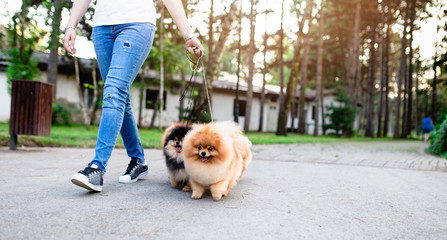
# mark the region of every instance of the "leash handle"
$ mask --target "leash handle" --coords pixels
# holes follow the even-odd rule
[[[194,55],[196,54],[191,54],[187,49],[186,51],[186,55],[188,59],[193,65],[193,67],[191,67],[191,70],[194,72],[199,72],[201,67],[200,64],[201,60],[202,61],[202,65],[203,67],[203,63],[202,59],[204,55],[204,54],[201,50],[200,53],[201,53],[200,56]],[[193,51],[194,51],[199,48],[197,47],[192,47]]]

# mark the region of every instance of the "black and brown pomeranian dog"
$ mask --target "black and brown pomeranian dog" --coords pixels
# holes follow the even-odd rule
[[[185,137],[186,133],[190,131],[192,127],[182,124],[178,123],[174,124],[167,128],[162,138],[163,151],[165,158],[169,176],[170,181],[172,186],[176,188],[182,188],[183,191],[192,191],[189,183],[189,175],[185,172],[184,163],[184,159],[182,151],[183,143],[183,138]]]

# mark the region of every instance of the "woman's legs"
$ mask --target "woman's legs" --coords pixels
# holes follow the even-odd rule
[[[113,26],[103,26],[95,27],[93,33],[93,39],[100,69],[102,75],[105,80],[104,88],[103,109],[95,152],[95,156],[91,162],[98,166],[105,172],[106,166],[116,142],[119,133],[121,133],[128,154],[131,158],[138,159],[139,163],[144,163],[144,154],[130,103],[130,97],[129,93],[130,87],[148,54],[151,48],[154,36],[155,28],[152,24],[144,23],[133,23]]]

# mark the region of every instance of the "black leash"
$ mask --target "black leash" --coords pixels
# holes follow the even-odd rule
[[[188,97],[188,103],[184,113],[183,114],[182,121],[186,121],[186,126],[188,126],[191,120],[191,116],[193,107],[194,89],[192,86],[192,81],[196,76],[198,72],[202,71],[202,77],[205,84],[206,94],[209,111],[210,111],[211,121],[213,121],[213,117],[211,105],[208,88],[208,82],[206,78],[204,65],[203,62],[203,54],[195,60],[192,58],[188,51],[186,51],[186,55],[188,59],[192,64],[192,73],[190,78],[187,84],[180,97],[179,101],[182,101],[186,97]],[[206,110],[205,113],[206,115]]]

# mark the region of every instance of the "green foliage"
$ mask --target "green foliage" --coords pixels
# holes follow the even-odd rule
[[[236,53],[229,51],[224,51],[221,61],[221,63],[219,67],[219,71],[228,72],[226,73],[235,74],[237,73],[237,51]]]
[[[170,39],[165,39],[164,42],[163,54],[164,62],[164,68],[165,74],[170,75],[178,74],[183,71],[187,70],[188,62],[184,44],[177,44],[173,43]],[[153,46],[148,57],[146,61],[150,68],[160,72],[160,59],[161,55],[160,46],[160,41],[155,38]]]
[[[206,110],[205,110],[201,116],[200,121],[202,123],[208,123],[212,121],[213,119],[212,120],[211,115],[208,109]]]
[[[63,106],[60,101],[57,100],[53,103],[52,108],[52,124],[61,124],[69,126],[72,122],[72,118],[71,115],[70,110]]]
[[[32,58],[33,53],[37,47],[38,40],[41,38],[42,34],[38,29],[36,23],[33,23],[27,15],[27,12],[18,12],[12,18],[12,22],[8,25],[7,34],[8,45],[12,48],[6,49],[5,52],[8,58],[7,74],[8,82],[8,87],[10,90],[10,79],[38,80],[40,73],[38,66],[38,61]]]
[[[353,132],[353,123],[355,119],[355,110],[349,105],[343,105],[337,106],[331,105],[328,109],[332,112],[328,114],[328,115],[330,119],[331,123],[326,125],[324,129],[333,129],[338,134],[336,135],[340,135],[340,131],[343,136],[347,136],[348,137],[352,136]]]
[[[428,149],[429,152],[440,155],[445,158],[447,158],[447,116],[434,135],[433,133],[430,139],[430,145]]]
[[[33,80],[37,80],[40,75],[40,71],[38,67],[37,68],[38,62],[36,61],[32,61],[31,56],[34,50],[27,50],[23,51],[22,57],[20,54],[19,49],[15,48],[11,48],[6,52],[9,57],[7,69],[6,73],[8,79],[16,79]]]
[[[354,133],[353,124],[355,120],[355,108],[352,106],[350,98],[339,88],[337,90],[337,96],[336,101],[342,104],[336,106],[332,104],[329,108],[330,113],[326,114],[329,116],[331,123],[324,126],[324,130],[331,129],[335,130],[337,135],[342,135],[347,137],[351,137]]]

